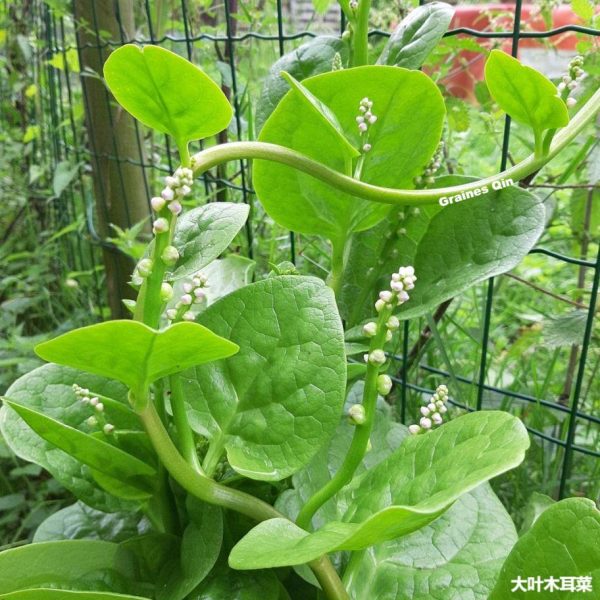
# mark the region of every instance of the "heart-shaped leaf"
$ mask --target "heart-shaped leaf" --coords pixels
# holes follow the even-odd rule
[[[11,399],[3,398],[4,403],[16,412],[38,435],[51,444],[93,469],[112,478],[122,481],[127,485],[145,491],[149,498],[152,494],[155,482],[156,471],[153,467],[105,441],[63,424],[39,411],[34,410]]]
[[[247,534],[233,549],[229,558],[230,565],[237,569],[250,569],[302,564],[309,562],[328,552],[343,550],[357,550],[411,533],[429,524],[446,511],[459,497],[492,478],[520,464],[529,445],[527,431],[519,420],[505,412],[487,411],[465,415],[425,435],[407,437],[398,450],[367,473],[349,491],[348,508],[342,521],[332,522],[311,534],[285,519],[273,519],[262,522]]]
[[[380,544],[367,549],[361,560],[350,565],[343,577],[352,598],[376,598],[380,600],[432,600],[456,600],[467,598],[474,600],[487,600],[494,585],[503,562],[517,540],[517,535],[511,518],[487,483],[459,498],[444,514],[427,526],[407,536]]]
[[[360,101],[367,96],[373,103],[371,110],[378,120],[369,126],[368,139],[371,149],[362,157],[361,179],[369,183],[390,187],[413,188],[413,178],[421,173],[438,145],[445,112],[443,100],[435,84],[423,73],[384,66],[367,66],[328,73],[303,80],[302,85],[334,114],[346,137],[354,147],[363,147],[365,139],[358,129],[356,118],[362,114],[359,110]],[[323,235],[341,246],[352,232],[368,229],[389,214],[390,207],[350,196],[290,167],[272,162],[257,160],[254,167],[254,182],[259,198],[269,215],[282,226],[302,233]],[[339,172],[353,175],[354,165],[349,164],[345,148],[338,135],[323,126],[323,118],[297,93],[289,93],[282,100],[263,127],[259,140],[279,144],[296,150]]]
[[[173,274],[173,279],[178,279],[192,275],[199,271],[226,251],[229,245],[246,222],[249,211],[249,205],[240,203],[231,203],[219,202],[204,205],[185,212],[178,218],[174,235],[173,245],[178,249],[180,256]]]
[[[405,209],[392,213],[389,222],[354,237],[350,251],[343,283],[341,299],[342,313],[350,327],[372,316],[373,303],[378,291],[387,287],[391,273],[401,265],[413,264],[418,278],[415,287],[410,293],[410,301],[404,304],[397,315],[401,318],[413,318],[433,311],[442,302],[456,296],[477,283],[510,270],[524,258],[543,232],[545,220],[545,211],[542,199],[520,188],[512,186],[498,191],[488,189],[483,195],[444,207],[428,206],[417,209]],[[440,178],[437,184],[446,186],[468,181],[463,177]]]
[[[547,596],[561,600],[587,597],[592,598],[595,594],[600,576],[600,514],[593,501],[583,498],[568,498],[546,508],[533,525],[517,542],[504,564],[489,600],[517,600],[530,598],[534,592],[528,589],[528,577],[542,580],[539,597]]]
[[[401,67],[412,69],[417,69],[421,67],[430,53],[444,36],[451,22],[454,12],[453,7],[443,2],[433,2],[417,7],[404,18],[393,32],[385,46],[377,62],[379,64]]]
[[[299,276],[280,276],[251,284],[219,300],[199,316],[199,321],[219,334],[241,344],[241,351],[229,360],[198,367],[183,374],[182,379],[191,427],[211,439],[210,460],[217,460],[224,448],[232,468],[252,479],[277,480],[289,476],[307,463],[330,437],[338,424],[345,394],[346,374],[342,327],[332,292],[319,279]]]
[[[127,402],[127,388],[118,382],[51,363],[34,370],[18,379],[6,392],[8,396],[21,404],[38,411],[43,411],[46,415],[81,431],[93,431],[86,422],[91,414],[90,406],[82,403],[72,389],[73,382],[113,401],[103,400],[105,418],[117,429],[141,429],[138,417],[129,409]],[[137,504],[119,500],[99,487],[88,467],[55,446],[39,437],[14,410],[4,405],[0,410],[0,432],[13,452],[24,460],[40,465],[69,490],[88,505],[107,512],[137,509]]]
[[[155,330],[139,322],[127,320],[115,320],[74,330],[37,346],[34,351],[43,359],[118,380],[137,392],[142,392],[153,381],[195,365],[228,357],[237,352],[238,346],[198,324],[189,322],[178,323],[162,331]]]
[[[499,50],[492,50],[485,65],[485,79],[490,93],[499,106],[516,121],[532,127],[537,138],[547,129],[553,129],[566,126],[570,120],[565,102],[560,98],[556,86],[542,74],[530,67],[522,65],[518,60]]]
[[[348,44],[338,37],[328,36],[319,36],[301,45],[283,56],[273,64],[265,80],[256,111],[256,117],[257,130],[261,129],[264,123],[281,99],[289,91],[289,87],[281,76],[281,72],[285,71],[300,81],[312,76],[331,71],[335,55],[339,54],[344,64],[348,61]]]
[[[202,139],[220,132],[228,126],[233,114],[231,106],[220,88],[200,69],[176,54],[158,46],[146,46],[142,48],[128,43],[112,52],[104,65],[104,77],[109,88],[119,103],[138,120],[156,130],[174,137],[180,149],[192,140]]]

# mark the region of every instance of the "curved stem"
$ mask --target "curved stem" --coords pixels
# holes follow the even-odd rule
[[[177,432],[181,453],[187,462],[199,473],[203,472],[196,450],[193,433],[190,427],[185,410],[184,399],[180,376],[179,374],[174,374],[169,377],[170,391],[171,391],[170,400],[173,417]]]
[[[363,424],[357,425],[348,451],[341,466],[330,481],[311,496],[300,511],[296,520],[296,524],[305,529],[310,529],[312,518],[320,507],[351,481],[367,450],[373,426],[376,409],[377,393],[377,380],[380,370],[379,366],[367,362],[362,404],[365,411],[365,420]],[[371,340],[369,351],[384,347],[387,330],[385,325],[392,313],[393,308],[381,310],[377,322],[377,333]]]
[[[442,196],[450,196],[477,189],[485,185],[490,185],[500,179],[511,179],[516,182],[538,171],[572,141],[594,117],[600,109],[600,90],[597,90],[566,127],[555,136],[546,155],[539,157],[532,155],[508,169],[496,175],[462,185],[443,188],[420,190],[407,190],[388,188],[368,184],[338,172],[295,151],[279,145],[260,142],[235,142],[212,147],[196,154],[192,159],[192,167],[197,173],[201,173],[217,165],[231,160],[248,159],[264,159],[287,165],[314,177],[330,185],[334,188],[354,196],[385,204],[400,205],[424,205],[436,203]]]
[[[262,521],[274,518],[286,518],[267,503],[244,492],[221,485],[197,472],[184,460],[171,440],[160,419],[152,403],[148,403],[139,413],[140,418],[161,461],[173,478],[188,492],[201,500],[238,512],[258,521]],[[330,600],[348,600],[348,596],[337,574],[327,557],[323,556],[309,564]]]

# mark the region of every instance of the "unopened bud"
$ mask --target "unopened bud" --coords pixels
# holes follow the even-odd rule
[[[415,424],[408,426],[409,433],[413,435],[417,435],[421,430],[420,426]]]
[[[161,285],[160,295],[161,299],[163,302],[167,302],[172,299],[174,294],[172,286],[168,283],[164,281]]]
[[[370,352],[368,356],[368,362],[373,365],[378,366],[385,364],[386,358],[384,351],[380,349],[377,349]]]
[[[161,254],[161,260],[167,265],[171,266],[175,264],[178,260],[180,256],[178,251],[178,249],[171,245],[166,246]]]
[[[363,332],[366,337],[372,337],[376,335],[377,331],[377,324],[374,322],[370,322],[366,324],[365,324],[363,328]]]
[[[159,196],[151,198],[151,203],[152,209],[156,212],[158,212],[163,209],[166,203],[165,199]]]
[[[161,218],[156,219],[153,224],[153,231],[155,234],[159,234],[167,232],[169,229],[169,224],[166,218],[161,217]]]
[[[399,319],[395,316],[390,316],[390,317],[387,322],[386,325],[388,329],[393,331],[398,329],[400,325],[400,323]]]
[[[109,435],[113,433],[115,428],[113,424],[108,423],[106,424],[105,424],[103,428],[103,432],[107,435]]]
[[[384,396],[388,395],[392,388],[392,379],[386,374],[380,374],[377,379],[377,389],[378,393]]]
[[[140,260],[137,266],[137,271],[140,276],[144,278],[148,277],[152,274],[153,264],[152,259],[146,258],[141,260]]]
[[[360,404],[354,404],[349,408],[348,415],[351,422],[356,425],[362,425],[366,420],[366,415],[364,407]]]

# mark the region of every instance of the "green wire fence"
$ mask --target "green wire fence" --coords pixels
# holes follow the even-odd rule
[[[221,83],[235,109],[234,123],[218,142],[254,137],[253,103],[270,62],[317,34],[305,23],[300,27],[289,20],[289,3],[279,0],[263,3],[260,20],[250,14],[255,8],[237,0],[227,0],[206,11],[207,3],[194,0],[159,2],[124,0],[77,0],[69,2],[31,0],[27,23],[37,38],[37,58],[31,66],[33,75],[46,85],[41,86],[41,135],[35,151],[47,154],[55,168],[62,162],[81,166],[53,204],[53,227],[59,230],[78,220],[82,227],[63,236],[64,260],[69,269],[94,273],[93,287],[98,304],[105,305],[105,281],[98,274],[97,265],[103,261],[124,282],[131,264],[108,238],[108,224],[118,216],[121,227],[131,227],[150,214],[149,199],[160,177],[176,168],[176,155],[167,138],[150,134],[117,110],[98,77],[99,67],[109,50],[128,42],[165,45],[208,70]],[[542,407],[567,423],[560,433],[525,422],[542,449],[549,447],[559,468],[556,496],[568,496],[575,478],[574,461],[583,457],[594,462],[593,473],[600,466],[598,445],[577,443],[578,427],[593,428],[600,440],[600,417],[582,411],[584,384],[595,376],[589,360],[600,279],[600,245],[595,259],[567,256],[540,246],[531,251],[592,274],[583,339],[570,351],[575,353],[574,379],[569,398],[561,402],[489,384],[490,342],[498,278],[483,283],[483,310],[479,357],[472,369],[474,376],[459,375],[423,359],[422,347],[428,339],[440,336],[437,327],[450,303],[443,304],[426,324],[405,321],[400,349],[393,356],[399,419],[407,422],[414,397],[431,392],[431,381],[452,378],[465,389],[475,390],[474,402],[454,402],[455,406],[468,410],[488,409],[490,395],[503,400],[503,406]],[[219,167],[201,178],[207,201],[234,200],[249,203],[253,210],[238,250],[251,258],[257,254],[257,240],[265,228],[265,218],[255,200],[248,161]],[[572,24],[548,31],[522,31],[522,0],[516,0],[511,31],[481,31],[465,28],[451,30],[445,35],[510,41],[512,54],[516,57],[521,40],[528,38],[552,38],[569,32],[598,37],[600,31]],[[305,250],[309,243],[283,231],[276,242],[292,263],[301,258],[317,271],[318,267]],[[511,142],[511,120],[506,117],[499,170],[508,165]],[[119,145],[113,134],[116,128],[128,129],[128,143]],[[390,35],[387,31],[375,30],[370,33],[373,40]],[[409,377],[409,367],[415,360],[419,361],[413,377]],[[99,124],[104,127],[104,137],[95,137]],[[338,17],[338,32],[345,27],[341,13]],[[251,61],[254,56],[263,57],[260,66]]]

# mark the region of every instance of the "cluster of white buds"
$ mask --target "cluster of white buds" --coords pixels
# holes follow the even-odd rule
[[[435,181],[434,176],[441,166],[444,154],[444,142],[440,141],[435,153],[429,163],[424,170],[422,176],[416,177],[414,181],[416,185],[432,185]]]
[[[570,61],[568,74],[562,77],[562,81],[556,87],[570,109],[577,103],[576,98],[570,95],[578,86],[578,80],[582,78],[585,73],[583,69],[584,60],[582,56],[577,56]]]
[[[72,389],[79,400],[84,404],[90,406],[95,413],[86,420],[87,425],[93,428],[101,424],[103,432],[108,435],[114,432],[114,426],[106,421],[104,413],[104,405],[98,395],[95,394],[88,389],[82,387],[77,384],[73,384]]]
[[[368,141],[369,127],[377,122],[377,116],[372,113],[373,102],[369,98],[365,97],[360,101],[359,108],[360,113],[356,118],[357,125],[360,133],[363,152],[369,152],[371,149],[371,145]]]
[[[206,298],[206,293],[204,289],[207,283],[207,276],[201,273],[197,273],[192,279],[184,282],[182,287],[183,293],[175,307],[167,310],[166,315],[170,321],[176,321],[180,319],[188,321],[194,321],[196,317],[195,313],[191,309],[192,305],[204,302]]]
[[[158,213],[166,206],[171,213],[177,216],[181,213],[182,209],[181,200],[192,192],[191,187],[193,184],[193,170],[185,167],[179,167],[172,176],[165,177],[165,186],[160,195],[152,198],[151,203],[153,210]],[[153,224],[153,229],[154,233],[162,233],[168,230],[168,223],[166,219],[162,218],[158,218]]]
[[[393,308],[402,304],[409,300],[409,296],[407,292],[413,289],[416,278],[413,266],[406,266],[399,269],[397,273],[392,273],[390,284],[390,290],[384,290],[379,293],[379,298],[375,304],[375,308],[378,313],[387,308]]]
[[[431,397],[428,403],[420,408],[421,417],[418,424],[409,425],[409,432],[414,435],[431,430],[433,427],[441,425],[443,421],[443,414],[447,412],[448,389],[445,385],[441,385],[436,388],[435,392]]]
[[[332,65],[331,70],[334,71],[338,71],[343,70],[343,64],[341,56],[339,52],[336,52],[332,60]]]

